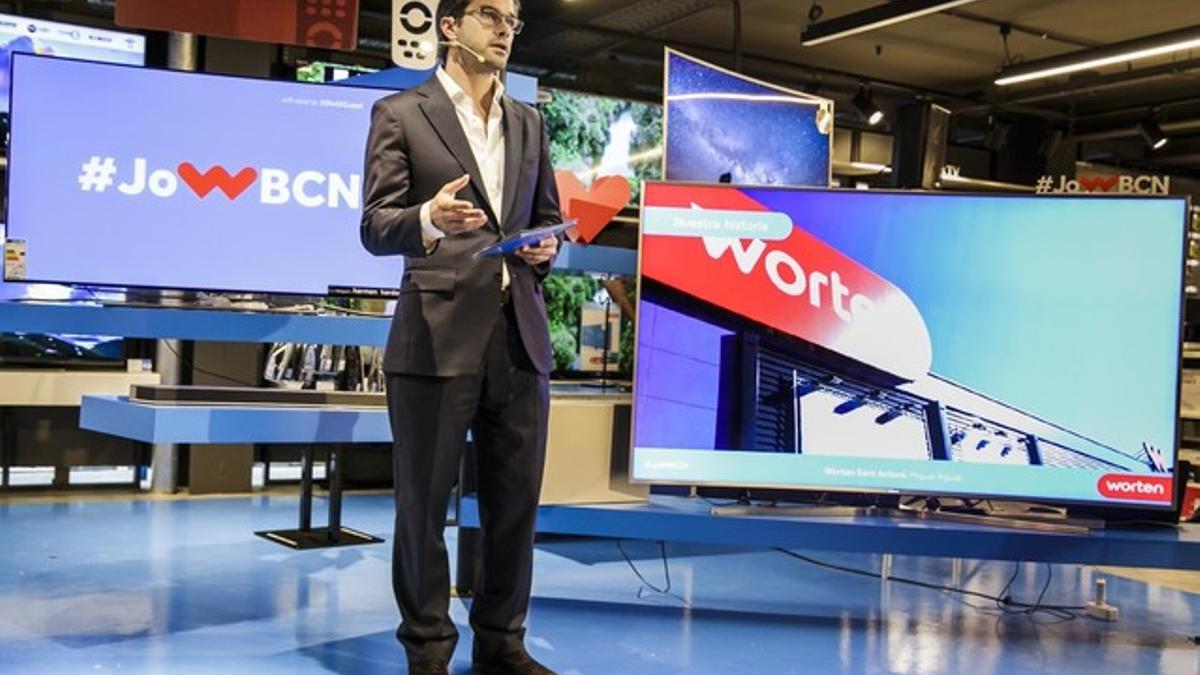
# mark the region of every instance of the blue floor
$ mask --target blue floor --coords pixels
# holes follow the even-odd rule
[[[988,601],[828,570],[774,552],[668,545],[671,593],[645,590],[612,541],[556,540],[539,545],[527,644],[535,656],[563,674],[772,673],[1139,673],[1200,673],[1200,649],[1188,639],[1200,631],[1200,596],[1108,576],[1109,600],[1120,607],[1121,619],[1113,625],[1079,617],[1065,622],[1050,615],[1003,615]],[[392,635],[397,617],[391,597],[388,544],[297,553],[253,536],[255,530],[293,527],[298,507],[294,496],[223,499],[0,505],[0,673],[401,673],[405,660]],[[391,497],[352,495],[345,502],[345,523],[352,527],[390,538]],[[1089,598],[1097,570],[1055,565],[1045,604],[1077,605]],[[960,582],[964,588],[995,594],[1009,581],[1013,564],[965,561]],[[939,584],[953,583],[950,560],[896,557],[891,574]],[[625,542],[625,548],[649,583],[661,586],[666,581],[657,543]],[[1022,564],[1012,595],[1033,602],[1043,587],[1048,567]],[[453,613],[463,632],[453,671],[469,673],[470,638],[464,605],[455,599]],[[879,556],[817,553],[812,556],[842,565],[878,569]]]

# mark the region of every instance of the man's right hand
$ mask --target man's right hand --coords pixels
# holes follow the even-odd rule
[[[468,173],[444,185],[430,202],[429,217],[435,227],[448,234],[453,234],[475,230],[484,226],[487,221],[486,213],[470,202],[456,198],[457,193],[467,186],[470,179]]]

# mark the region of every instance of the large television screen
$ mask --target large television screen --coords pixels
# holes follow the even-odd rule
[[[369,295],[394,293],[399,284],[402,258],[371,256],[360,244],[359,230],[363,153],[373,101],[391,92],[126,67],[17,54],[14,64],[9,172],[8,237],[24,242],[25,280],[111,287],[145,287],[313,295],[349,293]]]
[[[612,175],[627,177],[631,185],[630,206],[638,206],[641,181],[662,178],[663,132],[662,105],[600,96],[549,88],[538,108],[542,112],[550,145],[551,162],[555,169],[572,171],[584,185],[589,185],[599,178]]]
[[[1186,199],[1173,198],[987,196],[764,188],[647,183],[643,200],[632,470],[636,481],[1012,498],[1038,500],[1170,507],[1175,463]]]
[[[665,56],[665,136],[664,179],[678,181],[729,182],[736,184],[826,186],[830,184],[833,101],[756,80],[668,49]]]
[[[138,34],[112,31],[5,14],[0,14],[0,113],[7,113],[9,109],[8,91],[12,58],[14,53],[26,53],[143,66],[145,55],[145,38]]]

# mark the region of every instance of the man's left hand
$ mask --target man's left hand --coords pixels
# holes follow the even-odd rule
[[[546,237],[540,241],[537,246],[529,246],[523,247],[516,252],[516,255],[531,266],[536,266],[549,261],[553,259],[556,254],[558,249],[559,241],[556,237]]]

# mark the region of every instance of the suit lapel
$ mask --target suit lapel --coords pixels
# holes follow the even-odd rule
[[[507,95],[501,98],[504,112],[505,156],[502,208],[502,213],[505,219],[501,229],[508,230],[513,213],[515,200],[519,185],[523,177],[519,174],[522,157],[526,144],[524,119],[520,116],[521,109]]]
[[[451,154],[469,176],[480,199],[480,206],[484,209],[491,221],[499,226],[500,220],[486,197],[487,191],[468,141],[460,123],[453,103],[435,76],[421,85],[421,93],[426,96],[419,106],[433,128]]]

